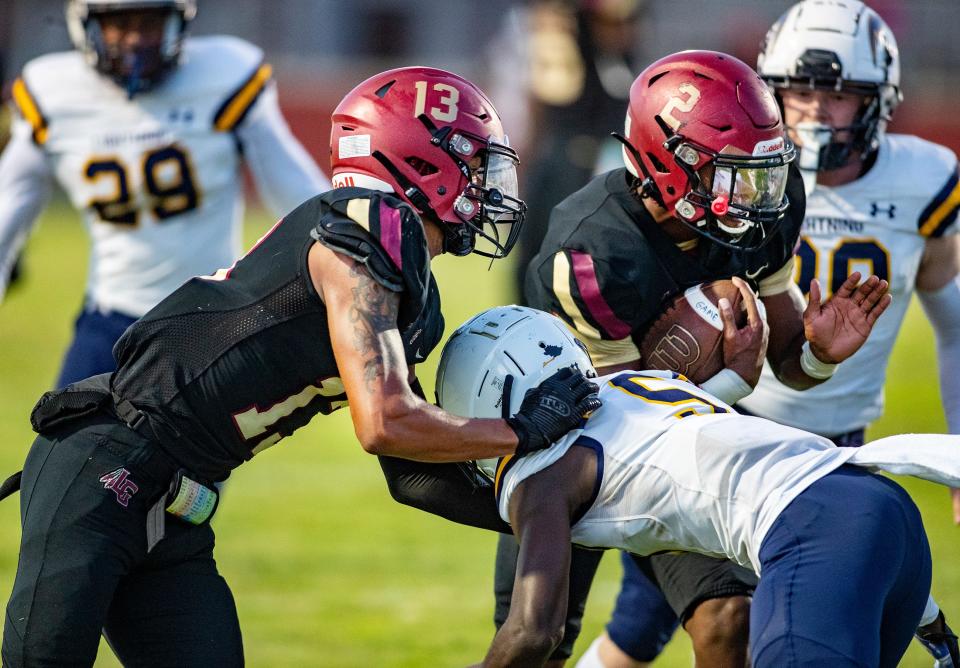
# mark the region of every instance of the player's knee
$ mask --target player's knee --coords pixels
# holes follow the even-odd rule
[[[728,654],[738,654],[745,651],[749,638],[750,599],[744,595],[706,600],[698,605],[685,626],[691,637],[695,650],[699,653],[706,651],[713,652],[719,651]]]

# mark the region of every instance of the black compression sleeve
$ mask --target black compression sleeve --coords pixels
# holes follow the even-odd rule
[[[512,533],[510,526],[500,518],[491,484],[478,484],[467,471],[458,464],[443,464],[427,463],[386,456],[378,456],[390,493],[396,501],[461,524],[504,533]]]

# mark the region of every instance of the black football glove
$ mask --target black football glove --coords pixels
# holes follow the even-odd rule
[[[507,423],[516,432],[519,442],[514,454],[521,456],[547,447],[573,429],[579,426],[583,418],[600,407],[601,403],[597,395],[599,388],[578,370],[567,366],[557,372],[538,386],[527,391],[517,415],[507,418]]]

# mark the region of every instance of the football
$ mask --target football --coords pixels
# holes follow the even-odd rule
[[[674,371],[683,375],[695,383],[701,383],[714,375],[724,367],[723,352],[723,327],[718,302],[725,296],[730,302],[739,328],[747,323],[746,308],[739,290],[731,280],[718,280],[697,285],[674,297],[663,312],[649,328],[641,343],[640,350],[644,368]]]

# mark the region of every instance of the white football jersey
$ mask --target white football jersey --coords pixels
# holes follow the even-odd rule
[[[277,107],[270,66],[264,63],[261,49],[234,37],[211,36],[186,39],[181,63],[159,85],[128,100],[125,91],[88,65],[79,51],[49,54],[29,62],[14,86],[14,101],[48,169],[81,213],[92,240],[87,297],[93,307],[139,317],[188,278],[231,265],[241,251],[240,224],[243,212],[241,157],[247,158],[265,201],[281,215],[330,185],[289,132]],[[22,224],[23,210],[31,212],[37,207],[6,205],[0,199],[0,256],[9,255],[12,235],[2,230]],[[16,165],[0,164],[1,169],[16,170]]]
[[[881,144],[875,165],[859,180],[835,188],[818,185],[808,197],[797,257],[796,281],[806,293],[812,278],[818,278],[827,296],[837,289],[852,271],[860,271],[864,277],[874,273],[889,281],[893,302],[877,323],[861,350],[840,365],[832,379],[803,392],[792,390],[778,381],[766,364],[758,388],[739,403],[751,413],[831,437],[864,427],[882,414],[885,376],[889,356],[914,290],[915,281],[927,238],[957,233],[957,211],[960,204],[957,157],[948,149],[912,136],[887,134]]]
[[[591,547],[618,548],[642,555],[673,549],[729,558],[745,566],[759,570],[758,553],[766,532],[790,501],[817,480],[842,465],[858,451],[853,448],[838,448],[825,438],[765,420],[741,415],[704,391],[665,372],[643,371],[615,373],[597,380],[603,405],[587,422],[585,428],[569,434],[555,446],[520,458],[503,458],[498,469],[497,486],[500,514],[508,522],[510,496],[522,481],[558,460],[570,447],[587,446],[597,450],[599,490],[590,508],[572,527],[572,542]]]

